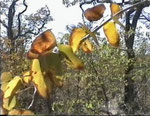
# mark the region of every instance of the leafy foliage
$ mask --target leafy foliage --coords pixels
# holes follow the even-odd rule
[[[88,114],[92,115],[99,114],[105,114],[110,115],[111,105],[114,103],[113,100],[117,100],[117,110],[116,114],[121,112],[121,105],[129,105],[122,102],[124,98],[123,94],[126,92],[126,88],[131,86],[131,81],[139,83],[143,81],[148,80],[149,72],[149,68],[143,71],[143,69],[137,70],[133,67],[149,66],[148,62],[141,63],[137,63],[135,60],[134,51],[132,54],[128,50],[134,46],[129,46],[127,42],[130,38],[127,38],[126,44],[127,50],[117,49],[116,48],[120,47],[120,35],[116,26],[116,23],[124,27],[119,21],[120,16],[115,14],[120,12],[122,8],[117,4],[111,3],[110,5],[111,15],[113,22],[109,20],[105,22],[99,27],[92,31],[84,24],[79,23],[79,27],[74,27],[70,35],[68,44],[61,44],[57,43],[55,35],[53,34],[51,30],[47,30],[40,34],[33,42],[27,54],[28,59],[30,59],[31,65],[30,69],[26,72],[19,76],[13,76],[8,72],[4,72],[2,75],[2,93],[4,94],[2,97],[3,101],[2,106],[3,110],[7,110],[6,114],[13,115],[31,115],[35,114],[32,111],[19,108],[18,99],[18,94],[21,93],[21,89],[25,86],[30,86],[34,87],[34,93],[32,98],[33,100],[30,105],[27,109],[30,109],[34,102],[37,90],[38,94],[48,102],[48,106],[52,105],[52,110],[58,112],[58,114],[63,112],[67,114],[72,114],[70,113],[79,114]],[[85,18],[91,22],[100,20],[102,18],[106,8],[104,4],[100,4],[90,8],[89,8],[83,12]],[[101,26],[108,41],[113,47],[106,45],[102,45],[98,47],[94,48],[94,44],[91,44],[92,40],[88,40],[91,36],[95,42],[98,46],[99,44],[96,33]],[[31,17],[33,23],[37,21],[41,18],[46,21],[45,17],[40,16],[37,14]],[[54,95],[56,95],[55,102],[51,105],[48,101],[53,99]],[[62,94],[59,94],[58,88],[62,88],[61,90]],[[145,86],[142,88],[139,87],[140,91],[144,90]],[[54,52],[54,48],[58,48],[57,52]],[[67,73],[64,73],[64,69],[68,69]],[[14,48],[9,50],[14,52]],[[74,71],[71,69],[76,69],[79,71]],[[44,9],[40,11],[44,13]],[[83,51],[79,51],[80,47]],[[131,34],[134,38],[133,32]],[[67,64],[68,68],[64,65]],[[130,74],[132,75],[130,79]]]

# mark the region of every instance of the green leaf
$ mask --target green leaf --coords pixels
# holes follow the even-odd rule
[[[84,65],[80,59],[73,53],[71,46],[67,45],[60,44],[59,46],[58,44],[59,51],[64,55],[66,62],[68,66],[74,68],[75,69],[79,69],[79,70],[83,69]]]

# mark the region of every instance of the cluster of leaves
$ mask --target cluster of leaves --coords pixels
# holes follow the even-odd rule
[[[52,32],[51,30],[48,30],[39,35],[33,42],[29,51],[27,55],[28,58],[33,60],[32,61],[31,70],[27,72],[20,77],[17,76],[13,78],[9,78],[9,81],[4,81],[2,82],[6,83],[4,88],[3,86],[3,94],[4,92],[3,101],[3,108],[13,113],[18,111],[21,114],[23,114],[23,111],[15,110],[14,112],[10,110],[16,107],[17,103],[16,95],[23,84],[34,84],[34,85],[38,91],[39,95],[40,95],[44,98],[50,98],[53,88],[58,87],[62,87],[63,85],[62,60],[63,61],[64,60],[68,66],[74,69],[83,70],[84,66],[83,62],[79,59],[77,55],[76,55],[80,47],[84,52],[89,53],[93,52],[93,47],[92,43],[88,40],[83,38],[89,35],[94,38],[94,40],[97,45],[98,41],[95,34],[90,31],[85,25],[80,24],[80,27],[74,28],[71,33],[69,41],[69,45],[59,44],[57,44],[55,36]],[[104,27],[104,32],[106,35],[110,44],[116,47],[120,46],[119,45],[119,35],[115,26],[115,22],[108,22]],[[90,18],[90,21],[95,21],[95,17],[96,15],[96,20],[98,20],[102,17],[105,10],[105,6],[103,4],[96,6],[93,8],[89,9],[85,12],[85,16],[86,18],[94,16],[93,18]],[[112,15],[120,11],[120,7],[116,4],[115,5],[111,5],[112,10]],[[58,52],[54,54],[53,50],[56,46],[58,48]],[[103,10],[100,13],[99,10]],[[114,19],[118,21],[118,18]],[[92,14],[95,13],[94,15]]]

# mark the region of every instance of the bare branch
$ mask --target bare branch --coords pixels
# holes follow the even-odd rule
[[[25,7],[25,9],[21,12],[18,14],[18,34],[13,38],[16,39],[21,35],[21,23],[20,18],[22,14],[26,11],[28,6],[27,5],[25,2],[25,0],[23,0],[23,4]]]
[[[139,19],[144,19],[148,21],[150,21],[150,19],[142,13],[142,17],[144,17]]]
[[[0,18],[0,22],[7,30],[8,28],[8,27]]]
[[[44,26],[45,26],[49,16],[50,16],[50,11],[47,5],[46,7],[48,11],[47,15],[46,13],[46,18],[43,19],[42,24],[37,30],[39,31],[35,32],[33,31],[35,30],[31,29],[28,30],[22,34],[19,35],[22,36],[26,36],[24,35],[29,34],[38,35]]]

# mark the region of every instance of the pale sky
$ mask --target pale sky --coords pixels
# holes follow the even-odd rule
[[[59,31],[60,32],[65,33],[66,31],[65,29],[67,24],[71,25],[72,24],[76,25],[79,23],[77,22],[82,22],[82,11],[80,9],[78,4],[74,6],[67,8],[62,4],[62,0],[27,0],[28,6],[29,4],[28,8],[27,13],[35,12],[37,10],[46,5],[49,7],[51,14],[52,18],[53,16],[54,21],[50,21],[50,23],[46,26],[51,29],[52,29],[52,30],[56,37],[57,37]]]

